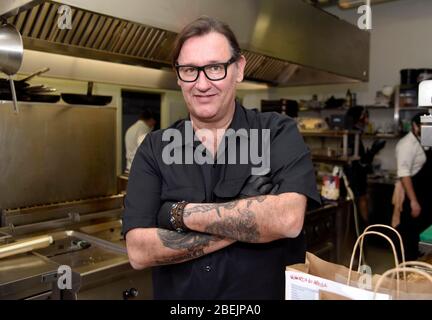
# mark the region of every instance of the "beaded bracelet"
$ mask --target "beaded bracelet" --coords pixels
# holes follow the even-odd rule
[[[178,232],[185,232],[189,230],[184,223],[183,217],[184,209],[188,202],[184,201],[182,201],[173,204],[170,211],[170,222],[173,228]]]

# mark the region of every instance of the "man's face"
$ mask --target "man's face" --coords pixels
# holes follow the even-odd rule
[[[201,70],[198,79],[194,82],[185,82],[179,79],[177,82],[181,88],[186,103],[189,111],[192,117],[200,121],[209,123],[221,120],[234,105],[236,82],[242,82],[245,63],[243,55],[239,60],[228,66],[226,79],[215,81],[209,80]],[[187,40],[183,45],[177,60],[178,65],[185,65],[202,66],[215,63],[226,63],[232,56],[228,40],[221,33],[212,32],[206,35],[193,37]]]

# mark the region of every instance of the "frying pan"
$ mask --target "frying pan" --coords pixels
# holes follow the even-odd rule
[[[48,67],[46,67],[42,69],[33,73],[26,77],[20,80],[16,80],[14,81],[14,85],[17,90],[17,91],[22,90],[29,87],[31,85],[30,84],[26,82],[30,80],[34,77],[47,72],[50,70]],[[5,79],[0,79],[0,90],[9,89],[9,81]]]
[[[0,70],[4,73],[9,76],[9,82],[11,89],[12,96],[14,107],[14,112],[18,114],[18,108],[15,88],[13,79],[10,77],[18,72],[21,66],[23,57],[23,43],[21,35],[13,25],[7,24],[1,24],[0,29]]]
[[[64,93],[61,94],[61,97],[66,103],[71,104],[90,105],[94,105],[103,106],[109,104],[112,100],[112,96],[93,95],[92,93],[93,87],[93,82],[88,82],[88,84],[87,95]]]

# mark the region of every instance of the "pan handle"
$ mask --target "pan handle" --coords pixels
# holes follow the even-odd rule
[[[47,72],[51,69],[48,67],[46,67],[38,71],[31,74],[25,78],[18,81],[22,82],[25,82],[33,78],[34,77]]]
[[[93,88],[94,83],[91,81],[88,82],[87,94],[88,96],[92,96]]]
[[[11,89],[13,103],[14,109],[14,113],[17,114],[19,113],[18,105],[14,82],[11,76],[9,77],[9,81]]]

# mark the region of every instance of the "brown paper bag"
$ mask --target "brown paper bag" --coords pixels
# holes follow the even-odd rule
[[[375,297],[372,290],[366,290],[356,284],[361,283],[361,274],[354,271],[351,272],[351,285],[347,285],[347,281],[350,271],[347,267],[329,262],[321,259],[311,253],[307,252],[305,264],[297,264],[286,267],[286,300],[293,300],[343,299],[367,300],[372,299],[390,299],[390,296],[378,293]]]
[[[297,298],[328,299],[432,299],[432,284],[424,277],[412,277],[412,273],[406,273],[411,270],[406,266],[418,265],[418,262],[406,262],[402,256],[403,263],[399,264],[395,247],[391,239],[382,233],[370,230],[374,228],[386,228],[394,231],[398,235],[402,253],[404,256],[402,239],[396,230],[386,225],[370,225],[365,231],[357,240],[354,246],[352,254],[349,268],[336,264],[325,261],[308,252],[306,256],[306,260],[304,264],[299,264],[287,267],[287,275],[286,279],[287,287],[287,299]],[[395,268],[401,268],[402,274],[399,272],[388,273],[396,276],[396,278],[386,278],[387,274],[382,276],[377,274],[371,275],[367,275],[360,273],[360,269],[364,238],[370,234],[374,234],[382,237],[388,241],[392,249],[395,261]],[[359,268],[356,273],[353,269],[353,261],[358,248],[360,249],[359,256]],[[432,270],[432,266],[425,263],[420,263],[421,267]],[[377,295],[370,294],[373,292],[382,293]],[[298,290],[303,285],[304,291]],[[297,291],[291,289],[297,287]]]

